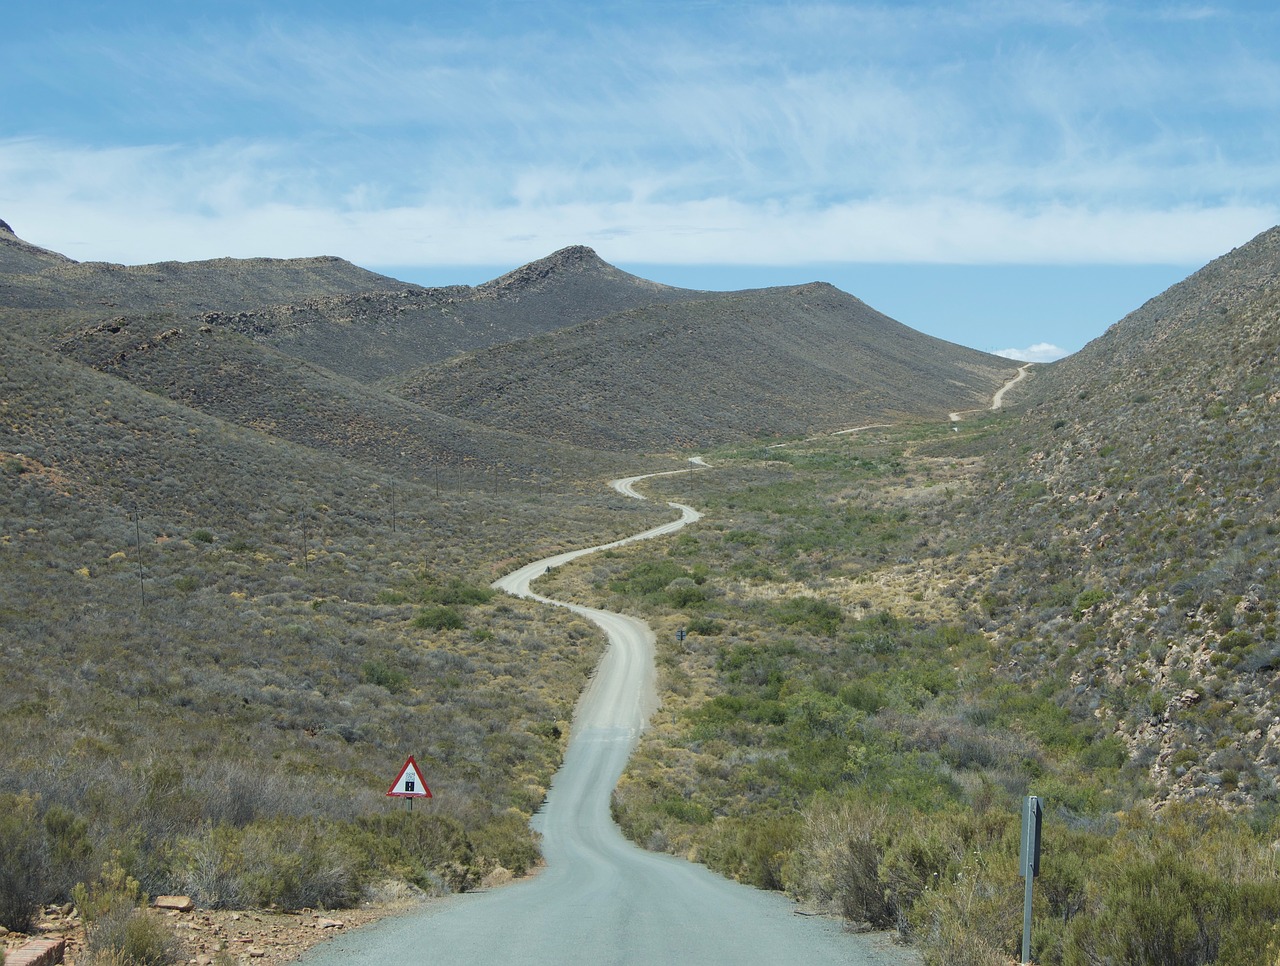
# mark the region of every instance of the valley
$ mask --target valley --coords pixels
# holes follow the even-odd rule
[[[116,266],[75,263],[0,231],[0,539],[4,546],[0,788],[8,928],[34,926],[32,901],[71,901],[78,882],[113,901],[182,891],[206,908],[339,908],[407,886],[441,896],[550,866],[530,883],[481,895],[480,906],[554,877],[556,836],[533,818],[582,726],[570,721],[607,641],[581,614],[494,592],[499,575],[541,567],[537,593],[581,607],[639,614],[654,631],[654,711],[607,806],[627,838],[870,930],[891,930],[928,963],[1005,963],[1018,941],[1017,805],[1028,792],[1046,800],[1046,861],[1037,894],[1036,947],[1040,962],[1259,962],[1273,957],[1280,892],[1273,859],[1279,763],[1275,672],[1276,402],[1280,397],[1280,233],[1263,233],[1135,311],[1076,356],[1033,370],[919,335],[827,285],[716,294],[654,286],[574,247],[476,288],[418,289],[331,259]],[[408,753],[426,767],[437,799],[414,815],[389,808],[381,790]],[[705,512],[697,527],[578,558],[578,549],[671,524],[664,501]],[[655,470],[643,503],[601,482],[641,468]]]

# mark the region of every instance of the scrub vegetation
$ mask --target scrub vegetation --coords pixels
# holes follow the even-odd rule
[[[1017,537],[992,546],[973,523],[990,515],[990,480],[974,472],[1015,431],[1012,418],[990,418],[962,426],[880,431],[877,436],[717,454],[711,471],[651,483],[656,492],[709,510],[705,522],[665,546],[640,546],[577,564],[547,583],[551,594],[610,600],[610,606],[644,614],[659,631],[663,705],[615,795],[615,813],[628,835],[646,847],[674,852],[758,887],[782,890],[867,928],[890,928],[917,945],[930,963],[1005,963],[1020,952],[1022,881],[1017,874],[1021,797],[1036,793],[1048,804],[1043,873],[1037,884],[1034,946],[1038,962],[1242,963],[1262,961],[1274,942],[1280,892],[1273,845],[1278,831],[1275,789],[1244,807],[1224,789],[1198,796],[1170,796],[1180,774],[1155,774],[1113,721],[1079,701],[1079,679],[1053,664],[1028,661],[1029,646],[992,620],[990,596],[1025,563]],[[1069,592],[1049,589],[1040,605],[1027,587],[1021,618],[1085,624],[1109,599],[1074,581]],[[1163,710],[1171,729],[1217,735],[1203,752],[1231,747],[1233,725],[1173,701]],[[1150,686],[1135,677],[1124,706],[1144,700]]]
[[[632,839],[916,943],[928,963],[1006,964],[1019,950],[1022,884],[1017,874],[1019,802],[1030,792],[1047,805],[1033,949],[1044,964],[1265,963],[1280,958],[1280,684],[1277,444],[1280,429],[1280,232],[1263,234],[1132,314],[1075,357],[1036,371],[1010,395],[1016,410],[943,423],[935,396],[910,412],[911,380],[848,409],[896,425],[782,444],[836,379],[847,383],[886,343],[843,347],[844,374],[755,384],[753,396],[732,397],[741,372],[767,373],[777,318],[845,311],[824,286],[712,299],[650,286],[573,249],[475,289],[405,291],[333,259],[137,267],[79,265],[0,234],[0,639],[0,926],[28,930],[45,902],[77,903],[97,962],[168,962],[174,949],[138,909],[148,895],[185,892],[207,907],[333,908],[356,903],[390,879],[434,892],[471,889],[501,868],[520,875],[538,863],[529,823],[562,756],[575,700],[601,653],[600,633],[569,613],[494,594],[489,582],[523,562],[647,529],[668,511],[609,493],[600,478],[679,465],[671,452],[638,461],[627,449],[733,442],[701,468],[644,484],[707,515],[675,537],[595,554],[545,575],[540,592],[646,616],[657,631],[661,705],[614,797],[615,816]],[[716,411],[668,386],[661,407],[637,385],[678,374],[686,360],[714,360]],[[1002,379],[1002,364],[964,352],[918,374],[935,395],[948,365],[971,366],[962,409]],[[382,794],[411,753],[437,796],[411,811]],[[801,369],[820,368],[822,349],[793,339]],[[442,349],[422,326],[466,327]],[[718,337],[750,317],[752,338]],[[432,352],[471,351],[442,365]],[[836,406],[813,425],[841,422]]]

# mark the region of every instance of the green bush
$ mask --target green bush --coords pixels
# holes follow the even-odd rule
[[[444,605],[475,605],[489,602],[497,593],[491,588],[481,585],[471,584],[455,577],[443,583],[430,583],[423,593],[423,602]]]
[[[701,616],[697,616],[690,619],[687,625],[687,629],[689,633],[697,634],[703,636],[715,636],[721,634],[724,629],[723,625],[719,622],[710,618]]]
[[[15,932],[27,932],[32,926],[47,887],[48,855],[43,830],[37,816],[35,800],[29,795],[0,795],[0,924]]]
[[[121,864],[118,855],[105,862],[98,877],[89,883],[79,883],[74,887],[72,896],[75,906],[86,923],[91,924],[121,908],[132,909],[144,903],[146,899],[139,882],[129,874]]]
[[[446,605],[438,605],[423,608],[413,622],[415,627],[426,630],[438,631],[460,629],[464,627],[465,623],[462,617],[453,607]]]
[[[94,850],[89,834],[89,822],[56,803],[45,811],[43,821],[49,861],[49,898],[59,901],[69,900],[74,886],[90,877]]]
[[[362,676],[367,683],[382,687],[392,694],[400,693],[406,689],[409,679],[405,673],[388,665],[384,660],[365,662],[361,668]]]
[[[450,817],[422,812],[398,811],[362,817],[339,833],[352,847],[392,875],[410,882],[427,891],[431,891],[441,884],[447,891],[467,891],[481,876],[473,865],[474,849],[462,824]]]
[[[255,823],[239,829],[221,825],[178,843],[180,878],[183,889],[200,903],[214,908],[273,907],[289,910],[305,908],[347,908],[362,896],[365,879],[371,870],[371,863],[338,834],[339,828],[316,820],[304,821],[279,818]]]
[[[814,634],[830,637],[835,635],[842,624],[844,615],[840,607],[827,601],[809,597],[790,598],[772,609],[771,616],[780,623],[787,626],[802,628]]]
[[[800,834],[799,818],[793,814],[724,819],[714,825],[712,834],[704,846],[702,860],[712,869],[762,889],[781,890],[785,888],[784,866]]]
[[[518,811],[512,810],[495,817],[470,835],[477,864],[486,871],[496,866],[505,868],[517,876],[524,875],[540,861],[541,854],[528,824],[528,818]]]
[[[834,907],[848,921],[882,929],[892,925],[892,916],[879,873],[886,845],[896,835],[899,823],[884,806],[850,800],[831,800],[821,797],[805,812],[802,832],[790,859],[789,888],[800,896]]]
[[[690,572],[677,563],[667,560],[659,561],[643,561],[635,565],[631,570],[620,576],[609,584],[610,590],[616,593],[644,598],[650,598],[656,601],[664,596],[664,591],[674,582],[682,578],[691,579]],[[696,580],[696,574],[691,578]]]
[[[119,905],[96,920],[86,931],[87,966],[168,966],[178,961],[181,951],[176,936],[165,924],[153,915],[134,906]]]

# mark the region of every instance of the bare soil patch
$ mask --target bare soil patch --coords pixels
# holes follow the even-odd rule
[[[294,913],[263,910],[242,911],[197,909],[187,913],[150,909],[150,914],[166,920],[178,938],[182,949],[180,962],[208,966],[250,963],[272,966],[294,961],[309,949],[348,930],[415,908],[423,902],[421,898],[403,897],[333,912],[306,910]],[[50,907],[31,935],[10,933],[0,938],[7,953],[20,947],[31,938],[65,938],[68,943],[64,963],[71,966],[84,961],[86,942],[84,922],[72,910],[69,915]]]

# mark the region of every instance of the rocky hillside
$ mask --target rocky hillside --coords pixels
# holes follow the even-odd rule
[[[92,324],[59,340],[55,348],[64,356],[198,411],[261,433],[379,469],[405,479],[433,480],[441,473],[453,480],[515,488],[555,477],[593,478],[602,473],[626,472],[633,464],[608,453],[595,452],[571,445],[552,446],[506,431],[480,426],[433,411],[254,342],[226,329],[162,316],[135,316]]]
[[[168,311],[181,316],[214,309],[228,311],[330,295],[405,288],[406,284],[359,268],[337,257],[222,259],[191,262],[166,262],[134,266],[97,262],[78,262],[21,240],[6,223],[0,230],[0,308],[29,311],[91,313]]]
[[[206,314],[202,324],[230,328],[290,354],[359,380],[370,381],[406,372],[474,349],[526,339],[616,312],[657,303],[677,302],[697,298],[701,293],[665,286],[632,276],[602,261],[592,249],[575,245],[479,286],[454,286],[424,289],[407,285],[397,290],[315,298],[295,303],[267,306],[246,312]]]
[[[528,340],[479,351],[394,383],[399,393],[427,407],[478,423],[559,442],[576,441],[608,450],[660,450],[675,447],[704,447],[732,440],[776,438],[901,418],[946,418],[947,411],[985,406],[995,389],[1017,370],[1010,362],[917,333],[831,286],[819,284],[731,293],[705,293],[698,299],[634,309]]]
[[[1013,673],[1059,681],[1063,701],[1107,721],[1128,743],[1135,761],[1148,774],[1158,800],[1214,795],[1239,806],[1276,800],[1280,762],[1280,643],[1278,633],[1280,522],[1280,229],[1273,229],[1212,263],[1123,319],[1080,353],[1039,373],[1015,444],[994,457],[997,483],[976,512],[992,532],[1023,533],[986,595],[993,623],[1007,644]]]
[[[567,248],[482,285],[422,289],[369,273],[338,259],[235,259],[136,266],[77,263],[23,242],[7,231],[0,252],[1,303],[13,332],[210,414],[297,442],[371,459],[390,471],[417,473],[447,465],[504,472],[511,480],[545,476],[552,465],[588,473],[589,449],[605,453],[665,451],[741,439],[785,436],[897,418],[942,418],[949,410],[979,407],[1014,369],[1007,361],[921,335],[826,284],[722,294],[666,287],[622,272],[582,245]]]

